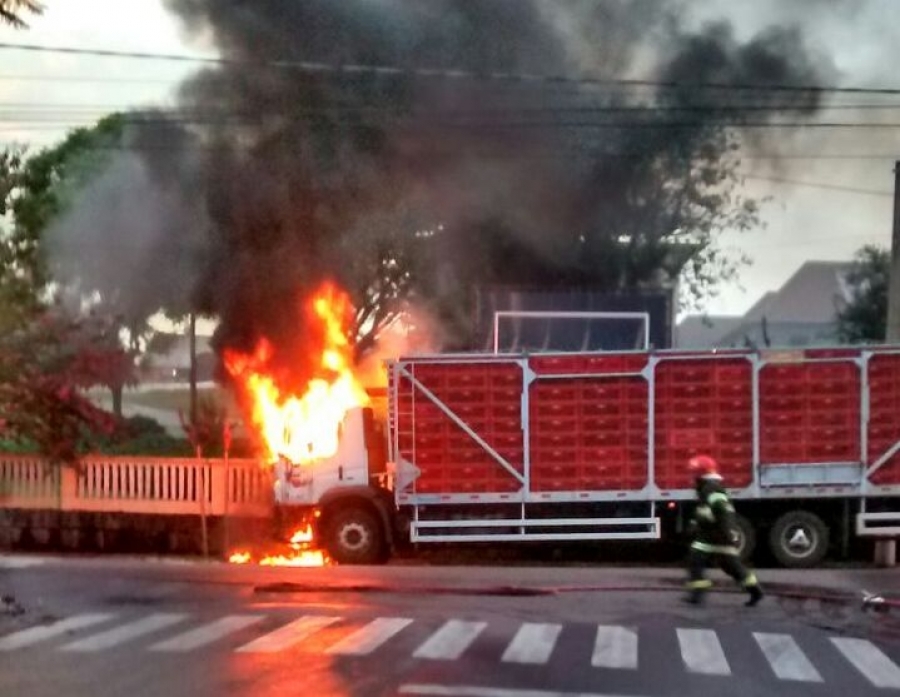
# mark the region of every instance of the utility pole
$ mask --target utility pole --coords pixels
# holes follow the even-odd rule
[[[198,411],[197,378],[196,332],[196,314],[192,311],[189,318],[189,345],[190,361],[189,378],[190,400],[190,423],[192,427],[197,427]]]
[[[888,312],[886,327],[886,341],[890,344],[900,344],[900,160],[894,164],[895,184],[892,237],[891,256],[891,266],[889,283]]]
[[[891,265],[889,281],[888,304],[888,315],[886,325],[886,341],[890,344],[900,344],[900,161],[896,161],[894,170],[895,178],[894,202],[891,253]],[[875,545],[875,563],[880,566],[891,567],[896,564],[896,539],[892,538],[877,539]]]

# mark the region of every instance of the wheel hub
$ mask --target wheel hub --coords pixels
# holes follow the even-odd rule
[[[793,553],[801,556],[809,553],[815,547],[814,542],[815,536],[813,532],[803,527],[797,527],[789,530],[785,533],[788,549]]]
[[[366,527],[358,523],[348,523],[341,528],[339,537],[341,546],[348,550],[354,551],[358,551],[367,547],[369,543],[370,534]]]

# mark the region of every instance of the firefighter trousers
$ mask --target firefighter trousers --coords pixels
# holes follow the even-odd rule
[[[758,586],[758,581],[754,573],[748,570],[741,561],[736,551],[708,551],[692,546],[690,551],[689,564],[689,576],[688,589],[700,592],[709,589],[713,583],[704,577],[706,569],[715,564],[745,589]]]

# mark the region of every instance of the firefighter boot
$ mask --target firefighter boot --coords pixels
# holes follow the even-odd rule
[[[691,588],[688,592],[682,599],[682,602],[690,605],[699,606],[703,604],[705,596],[704,590],[700,588]]]
[[[753,607],[757,605],[763,597],[763,593],[760,587],[757,579],[754,574],[751,573],[745,581],[743,585],[749,596],[748,601],[744,604],[748,607]]]

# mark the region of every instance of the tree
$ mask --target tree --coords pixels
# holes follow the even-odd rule
[[[24,327],[0,336],[0,433],[4,438],[32,444],[55,464],[68,464],[77,461],[79,453],[96,433],[111,434],[116,422],[111,415],[96,407],[82,394],[81,389],[94,384],[98,378],[84,328],[57,311],[47,310]]]
[[[122,138],[123,122],[121,116],[114,115],[101,120],[95,127],[76,129],[59,144],[28,157],[20,151],[7,152],[0,159],[0,178],[3,210],[11,212],[12,226],[0,239],[0,256],[4,262],[0,277],[0,327],[22,327],[39,311],[42,304],[52,297],[65,299],[74,310],[69,314],[81,314],[82,334],[91,344],[83,347],[81,374],[93,376],[94,384],[103,384],[112,391],[115,415],[122,417],[122,390],[135,381],[135,359],[141,339],[149,333],[147,322],[152,310],[142,309],[141,313],[119,302],[120,295],[105,287],[101,289],[84,279],[100,278],[95,269],[81,268],[74,270],[63,262],[51,263],[47,253],[47,231],[71,210],[85,190],[107,165],[112,147]],[[124,349],[121,338],[124,333],[130,345]],[[104,256],[95,251],[94,257]]]
[[[16,28],[26,28],[27,24],[22,17],[24,13],[41,14],[44,8],[42,3],[35,0],[0,0],[0,21],[11,25]]]
[[[845,343],[876,343],[885,341],[889,283],[891,263],[890,251],[884,248],[867,244],[856,253],[854,263],[846,279],[850,289],[850,298],[846,305],[838,310],[838,338]]]
[[[22,172],[24,153],[16,148],[0,152],[0,334],[4,334],[27,323],[41,305],[39,299],[42,280],[36,272],[36,247],[23,241],[10,226],[4,226],[3,221],[12,211],[15,197],[19,192]]]

